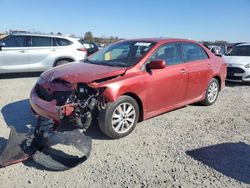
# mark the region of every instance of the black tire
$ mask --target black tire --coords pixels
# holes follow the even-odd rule
[[[210,81],[210,82],[206,91],[205,99],[201,102],[203,105],[207,106],[211,105],[215,103],[218,97],[219,93],[220,86],[218,80],[214,78]],[[217,88],[217,92],[214,98],[212,99],[214,100],[210,100],[209,96],[210,90],[212,86],[213,85],[215,84]]]
[[[106,108],[104,109],[106,110],[101,110],[99,114],[98,121],[99,126],[102,132],[111,138],[117,139],[120,138],[124,137],[130,134],[134,129],[139,119],[139,107],[136,101],[136,100],[129,96],[123,95],[125,96],[118,97],[120,98],[116,101],[112,103],[108,103]],[[133,115],[134,122],[132,123],[131,124],[126,132],[117,132],[113,126],[112,123],[113,114],[119,111],[118,108],[121,107],[122,109],[122,105],[129,106],[127,107],[133,106],[132,111],[135,112],[135,118]],[[125,120],[120,120],[122,121],[117,120],[119,121],[118,124],[123,121],[127,121]],[[120,126],[121,127],[128,127],[123,125],[125,124],[125,123]],[[127,123],[129,123],[128,120]],[[125,118],[127,117],[122,117]],[[117,128],[119,125],[116,127]]]
[[[60,60],[56,62],[55,65],[56,66],[58,66],[69,63],[70,62],[72,61],[66,60]]]

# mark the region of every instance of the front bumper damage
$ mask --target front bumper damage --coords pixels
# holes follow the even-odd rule
[[[64,81],[60,83],[60,85],[53,83],[46,83],[42,85],[38,84],[33,88],[31,92],[30,101],[31,107],[34,113],[46,118],[54,120],[57,124],[66,119],[71,121],[70,122],[78,128],[85,130],[89,128],[93,118],[93,116],[97,115],[98,111],[106,108],[106,103],[105,99],[103,95],[105,88],[101,88],[95,89],[91,87],[86,84],[81,83],[75,84],[69,84]]]
[[[57,122],[61,121],[60,120],[60,119],[57,108],[55,99],[52,101],[48,101],[44,100],[39,97],[38,96],[36,92],[37,86],[36,86],[32,89],[30,99],[30,103],[32,111],[36,114],[38,114],[43,117],[50,119],[52,119]]]
[[[54,83],[41,85],[37,84],[32,90],[30,100],[31,107],[34,112],[39,115],[38,124],[34,130],[28,134],[17,133],[14,128],[11,128],[9,139],[6,147],[0,157],[0,167],[5,167],[9,165],[24,161],[32,158],[34,162],[41,165],[47,169],[56,171],[69,169],[85,161],[89,156],[91,148],[91,139],[83,134],[89,127],[96,112],[102,109],[105,109],[105,101],[102,94],[105,88],[94,89],[84,84],[71,85],[61,81],[60,84]],[[72,131],[58,132],[56,131],[58,124],[66,119],[68,120],[77,128]],[[81,153],[75,156],[53,148],[53,146],[58,145],[58,144],[70,146],[75,148]]]

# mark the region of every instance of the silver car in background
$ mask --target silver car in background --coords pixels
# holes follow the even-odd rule
[[[250,82],[250,44],[244,43],[246,44],[242,44],[234,46],[229,53],[224,55],[223,57],[227,64],[227,76],[226,80],[236,82]]]
[[[82,60],[87,57],[87,51],[81,43],[79,39],[70,37],[59,36],[55,35],[46,35],[23,33],[9,35],[0,41],[0,73],[31,72],[39,72],[44,71],[52,67],[70,62]]]

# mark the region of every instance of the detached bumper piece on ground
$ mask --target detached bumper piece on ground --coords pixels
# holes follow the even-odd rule
[[[39,117],[37,126],[33,132],[27,134],[21,133],[16,132],[15,128],[11,127],[9,139],[6,147],[2,153],[0,157],[0,168],[4,167],[31,159],[36,163],[48,170],[57,171],[61,171],[69,169],[78,165],[82,163],[89,157],[92,143],[91,139],[80,132],[76,129],[72,131],[59,132],[53,131],[54,125],[53,121],[47,120],[41,120]],[[69,154],[52,146],[61,145],[68,146],[72,147],[78,151],[76,155]]]

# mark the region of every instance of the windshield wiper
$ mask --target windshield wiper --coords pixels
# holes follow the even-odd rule
[[[98,65],[103,65],[110,66],[114,66],[115,65],[111,64],[104,62],[106,63],[102,62],[95,62],[88,60],[90,59],[86,59],[82,62],[86,63]]]
[[[126,63],[118,62],[107,62],[109,61],[97,62],[91,61],[88,59],[86,59],[82,62],[87,63],[99,65],[109,66],[116,67],[127,67],[127,64]]]
[[[117,67],[128,67],[128,64],[123,62],[115,61],[117,62],[113,61],[111,62],[106,62],[104,63],[110,66]]]
[[[86,63],[95,64],[100,64],[95,62],[88,60],[90,59],[86,59],[82,62]]]
[[[115,67],[115,64],[107,62],[103,62],[102,65],[105,65]]]

